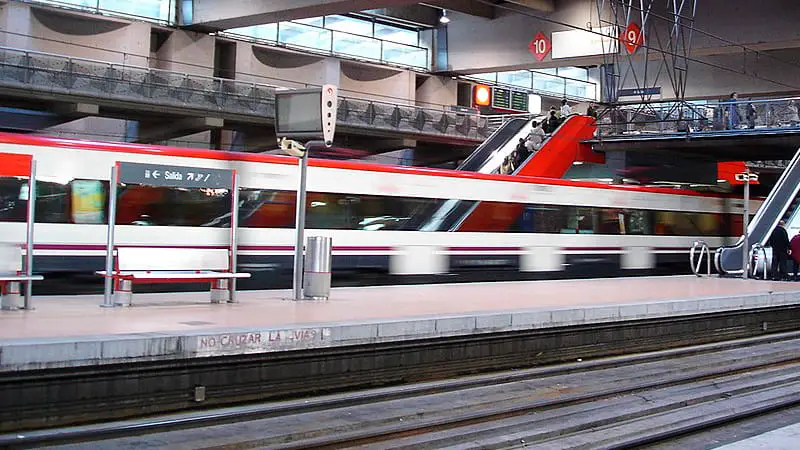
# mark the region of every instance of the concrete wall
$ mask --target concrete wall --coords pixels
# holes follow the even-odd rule
[[[132,22],[94,15],[73,13],[34,8],[15,2],[0,4],[0,44],[10,47],[65,55],[75,57],[146,66],[150,47],[150,24],[139,22]]]
[[[155,64],[150,64],[153,67],[166,70],[213,77],[214,69],[215,38],[211,36],[189,31],[176,30],[171,32],[166,40],[157,50],[155,54],[156,58]]]
[[[310,86],[317,86],[328,83],[339,84],[340,61],[334,58],[286,51],[244,42],[236,42],[236,79],[292,88],[302,88]]]
[[[429,106],[436,107],[442,105],[457,105],[457,90],[458,82],[447,77],[427,76],[420,76],[417,81],[416,96],[416,105],[421,106]]]
[[[410,71],[387,68],[368,66],[343,61],[341,65],[340,95],[404,105],[414,105],[416,96],[416,74]]]

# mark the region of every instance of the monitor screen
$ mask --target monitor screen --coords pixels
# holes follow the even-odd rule
[[[321,91],[315,90],[311,92],[295,91],[279,92],[276,96],[276,131],[279,136],[293,137],[292,135],[299,137],[310,134],[322,136]]]

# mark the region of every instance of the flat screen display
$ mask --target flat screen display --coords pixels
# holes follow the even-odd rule
[[[322,136],[321,91],[317,90],[313,92],[292,91],[276,93],[276,131],[279,136],[300,137],[310,134]]]

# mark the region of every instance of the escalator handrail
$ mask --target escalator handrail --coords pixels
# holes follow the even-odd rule
[[[505,122],[499,127],[482,143],[455,169],[458,170],[464,170],[464,167],[468,166],[475,159],[479,157],[488,146],[493,144],[494,139],[502,132],[506,131],[506,129],[514,124],[519,124],[519,129],[514,134],[514,135],[523,127],[528,123],[528,119],[518,118],[512,118]],[[509,141],[506,140],[494,147],[499,148]]]

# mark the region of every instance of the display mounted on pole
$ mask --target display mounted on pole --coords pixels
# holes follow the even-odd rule
[[[530,41],[528,46],[529,50],[536,58],[540,62],[544,60],[544,59],[551,50],[552,46],[550,41],[542,32],[538,32],[534,39]]]
[[[745,172],[735,174],[735,180],[744,183],[743,226],[743,246],[742,248],[743,256],[742,260],[743,278],[748,278],[748,273],[751,251],[749,244],[749,235],[748,231],[749,223],[749,218],[750,184],[758,181],[758,174],[750,172],[748,168]]]
[[[299,182],[296,206],[296,233],[293,278],[293,300],[301,300],[305,298],[327,298],[327,291],[330,287],[330,272],[307,271],[306,277],[327,277],[327,283],[310,280],[315,292],[309,296],[303,296],[304,249],[303,245],[306,213],[308,152],[315,146],[331,147],[334,139],[338,102],[338,88],[332,85],[325,85],[320,88],[282,91],[276,93],[275,122],[276,135],[280,139],[280,146],[287,154],[300,158]],[[331,245],[327,237],[327,244],[320,247],[327,249],[327,255],[317,252],[313,256],[330,259]],[[296,140],[305,139],[305,144]],[[330,267],[324,264],[319,267]],[[324,289],[316,289],[320,285]]]

